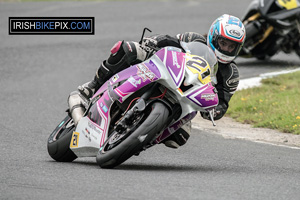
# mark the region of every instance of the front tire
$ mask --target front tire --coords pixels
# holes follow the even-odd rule
[[[48,140],[47,146],[49,155],[55,160],[61,162],[71,162],[77,158],[77,157],[69,147],[73,132],[75,130],[75,126],[71,117],[67,116],[56,128],[49,137]]]
[[[113,131],[113,132],[106,141],[100,148],[96,158],[98,165],[102,168],[113,168],[119,165],[125,161],[133,155],[140,152],[149,142],[153,140],[158,133],[165,128],[168,119],[169,111],[163,103],[159,102],[155,102],[143,111],[144,116],[140,118],[133,121],[133,125],[129,127],[126,131],[122,132]]]

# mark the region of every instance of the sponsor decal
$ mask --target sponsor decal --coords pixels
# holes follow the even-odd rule
[[[139,86],[141,83],[141,79],[137,80],[131,76],[128,80],[136,89],[138,84]]]
[[[86,128],[85,129],[86,133],[89,135],[90,135],[90,131]]]
[[[85,128],[84,131],[86,131],[82,134],[91,142],[91,131],[90,133],[89,129]]]
[[[177,66],[178,70],[180,67],[179,63],[178,65],[177,53],[173,51],[172,54],[173,61],[173,65]]]
[[[214,100],[214,99],[216,96],[216,94],[201,94],[201,99],[205,99],[207,101]]]
[[[89,121],[88,124],[89,128],[90,128],[99,134],[103,133],[93,124],[93,123]]]
[[[107,113],[108,109],[105,105],[102,107],[102,110],[106,113]]]
[[[144,83],[147,79],[151,81],[152,82],[156,76],[144,63],[137,65],[137,69],[138,69],[137,75],[142,78],[142,79]]]
[[[72,148],[78,147],[79,135],[79,133],[77,132],[73,132],[73,134],[71,140],[70,146],[71,148],[74,147]]]
[[[118,74],[117,74],[113,76],[112,79],[113,82],[116,82],[119,78]]]
[[[240,37],[241,35],[241,33],[239,31],[232,29],[228,31],[230,32],[229,33],[233,36]]]
[[[240,27],[241,29],[242,27],[242,23],[239,19],[239,18],[233,16],[229,16],[228,23],[230,25],[236,25]]]
[[[109,110],[108,109],[107,106],[102,103],[104,102],[100,102],[100,106],[105,113]]]
[[[94,34],[95,25],[94,22],[94,17],[9,17],[9,34],[14,35],[19,34],[17,35],[31,34],[29,35],[38,34],[40,35],[45,34],[51,35],[63,34],[67,35],[76,34]]]

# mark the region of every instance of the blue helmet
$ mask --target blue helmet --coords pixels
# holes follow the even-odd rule
[[[245,28],[243,24],[239,18],[225,14],[224,14],[213,22],[209,30],[207,37],[207,43],[212,49],[215,53],[217,57],[219,62],[224,63],[228,63],[234,60],[239,53],[244,43],[246,37],[246,33]],[[226,47],[229,45],[229,48]]]

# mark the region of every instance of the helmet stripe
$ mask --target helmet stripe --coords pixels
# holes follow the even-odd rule
[[[245,35],[245,33],[241,39],[238,39],[232,36],[229,36],[224,29],[223,24],[221,24],[221,35],[224,37],[229,39],[240,43],[244,40]]]

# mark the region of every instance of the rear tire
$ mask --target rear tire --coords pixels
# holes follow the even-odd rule
[[[261,24],[257,21],[253,21],[249,23],[245,26],[246,34],[247,34],[246,37],[246,41],[248,37],[248,40],[251,39],[261,31]]]
[[[156,133],[157,135],[167,125],[166,123],[168,119],[169,111],[164,104],[159,102],[156,102],[151,105],[147,107],[142,118],[133,120],[133,125],[128,128],[125,132],[119,133],[115,131],[111,134],[104,144],[100,148],[96,158],[98,165],[102,168],[113,168],[119,165],[125,161],[133,155],[142,151],[145,146],[156,137]]]
[[[49,155],[55,160],[61,162],[71,162],[77,158],[77,157],[69,147],[73,132],[75,128],[73,121],[68,115],[56,128],[49,137],[48,140],[47,146]]]

